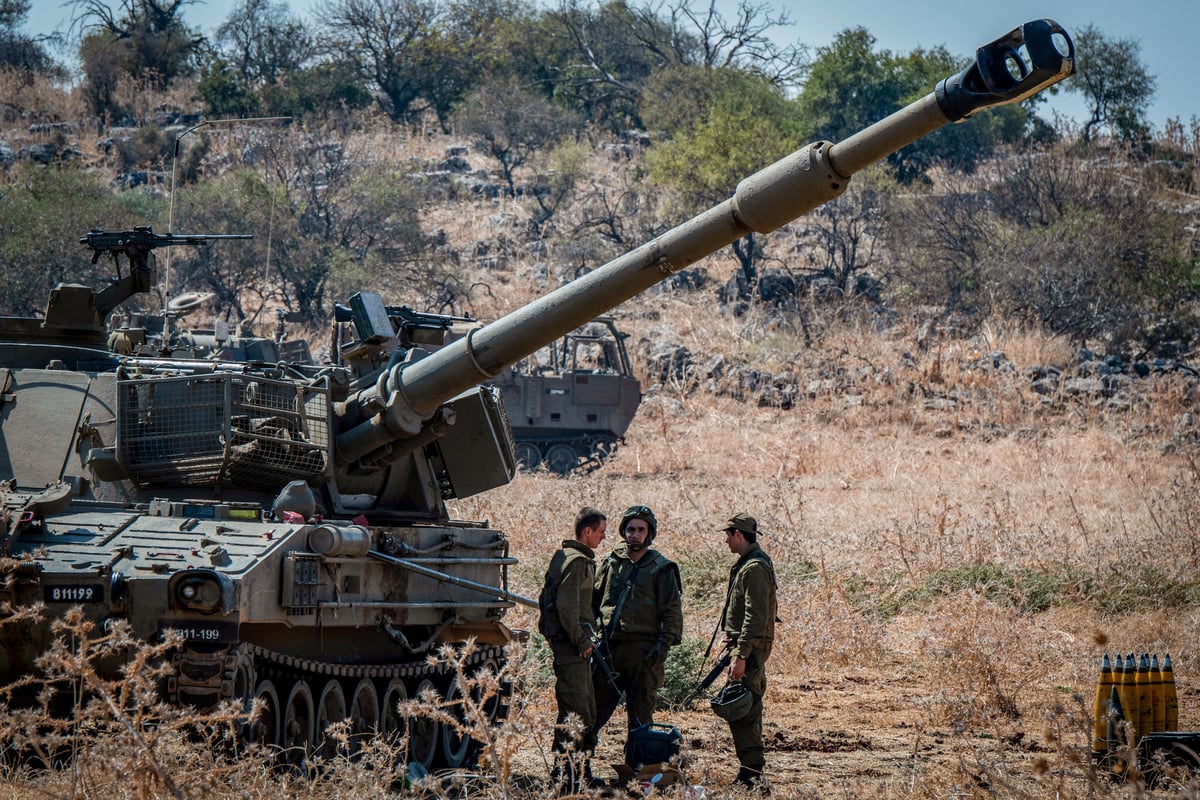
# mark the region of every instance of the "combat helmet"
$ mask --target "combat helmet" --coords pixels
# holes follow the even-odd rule
[[[626,509],[622,516],[618,530],[623,539],[626,524],[633,519],[641,519],[647,523],[649,530],[648,542],[653,540],[656,536],[657,532],[657,520],[653,511],[647,505],[634,505]]]
[[[742,683],[731,682],[727,684],[710,700],[710,705],[717,716],[729,722],[739,721],[747,715],[753,702],[753,696],[749,689]]]

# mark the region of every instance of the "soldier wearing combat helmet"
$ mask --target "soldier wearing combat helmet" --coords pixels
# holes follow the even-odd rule
[[[625,694],[629,729],[652,722],[658,691],[664,681],[664,667],[670,648],[681,641],[683,625],[681,581],[677,565],[650,546],[657,536],[658,522],[652,510],[643,504],[627,508],[621,519],[619,533],[624,543],[603,559],[597,574],[594,600],[605,631],[614,669],[619,676],[618,685]],[[615,711],[621,697],[608,681],[596,676],[597,730],[601,729]]]

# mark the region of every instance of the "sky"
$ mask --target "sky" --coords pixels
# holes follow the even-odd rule
[[[1009,0],[988,3],[941,0],[838,0],[834,3],[799,0],[747,0],[751,3],[787,11],[794,24],[776,30],[776,41],[803,44],[813,49],[829,44],[840,30],[862,25],[876,37],[878,48],[900,53],[942,45],[955,54],[966,55],[1030,19],[1051,18],[1072,32],[1091,23],[1113,39],[1133,39],[1140,44],[1142,61],[1157,79],[1157,92],[1146,116],[1159,130],[1170,117],[1189,123],[1193,117],[1200,118],[1200,81],[1196,80],[1193,52],[1200,25],[1200,3],[1195,0],[1144,0],[1145,5],[1119,0]],[[25,28],[32,35],[66,30],[71,9],[57,0],[34,0]],[[183,8],[183,19],[206,34],[211,32],[225,19],[239,0],[194,0]],[[1073,96],[1051,97],[1046,106],[1081,123],[1085,117],[1083,103]],[[288,5],[305,20],[316,0],[288,0]],[[717,7],[731,19],[737,0],[717,0]]]

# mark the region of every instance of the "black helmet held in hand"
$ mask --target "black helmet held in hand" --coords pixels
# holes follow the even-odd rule
[[[729,722],[736,722],[747,715],[753,702],[753,696],[749,689],[741,683],[732,682],[725,685],[710,701],[710,705],[717,716]]]

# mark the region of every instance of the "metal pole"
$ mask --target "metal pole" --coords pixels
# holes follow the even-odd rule
[[[539,608],[538,601],[510,592],[505,589],[464,579],[417,564],[409,560],[394,557],[372,550],[368,554],[375,558],[401,567],[438,581],[448,583],[455,586],[476,591],[506,600],[514,601],[532,608]]]

